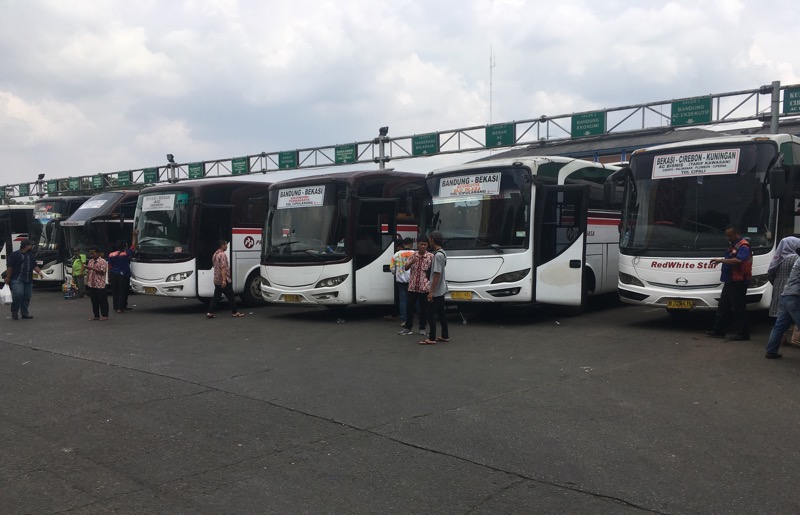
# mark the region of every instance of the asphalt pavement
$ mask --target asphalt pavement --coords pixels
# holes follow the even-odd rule
[[[89,300],[64,300],[58,292],[36,289],[31,307],[34,320],[11,320],[6,306],[0,320],[0,513],[448,513],[465,514],[514,513],[800,513],[800,452],[793,441],[800,423],[800,349],[787,348],[781,361],[762,357],[771,321],[763,314],[752,314],[752,341],[739,343],[704,337],[712,315],[700,313],[675,318],[660,310],[621,305],[612,295],[593,300],[588,314],[569,318],[556,309],[514,307],[449,313],[451,342],[420,347],[421,335],[399,336],[399,321],[385,321],[381,308],[351,307],[342,315],[322,309],[275,306],[245,309],[246,318],[233,318],[221,309],[219,318],[208,320],[199,301],[132,296],[133,310],[103,322],[89,321]]]

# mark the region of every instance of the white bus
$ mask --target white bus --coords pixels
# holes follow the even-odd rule
[[[770,303],[771,287],[767,279],[767,270],[777,242],[787,235],[800,234],[799,185],[800,137],[775,135],[723,137],[690,141],[641,149],[632,154],[630,165],[611,178],[608,185],[624,184],[623,222],[621,228],[618,292],[625,303],[663,307],[673,314],[696,310],[716,310],[721,289],[719,265],[709,263],[709,259],[721,257],[729,245],[724,236],[725,226],[736,225],[749,242],[753,253],[753,275],[747,294],[748,309],[767,309]]]
[[[330,307],[358,304],[392,304],[394,300],[394,278],[389,270],[396,235],[416,237],[419,212],[425,186],[424,174],[388,170],[341,172],[300,179],[283,181],[271,187],[269,210],[265,227],[265,241],[261,271],[263,296],[269,302],[324,305]]]
[[[0,273],[5,276],[7,258],[14,251],[19,250],[21,241],[28,238],[28,234],[33,217],[33,204],[24,205],[14,204],[12,205],[0,205]]]
[[[33,243],[33,249],[37,263],[42,272],[41,276],[34,273],[33,280],[39,283],[60,284],[65,280],[64,263],[68,261],[70,255],[60,223],[69,218],[90,196],[54,196],[41,198],[34,203],[33,221],[31,225],[29,236]]]
[[[426,232],[437,230],[443,234],[447,261],[446,279],[449,292],[445,299],[450,302],[481,303],[539,303],[566,306],[577,312],[583,308],[587,295],[615,291],[617,278],[619,206],[604,201],[605,179],[619,168],[587,161],[562,157],[526,157],[483,161],[432,171],[427,178],[429,196],[425,210]]]
[[[214,292],[212,257],[221,238],[230,242],[228,250],[234,292],[248,305],[262,304],[259,269],[262,231],[266,214],[268,183],[248,176],[247,180],[225,179],[202,179],[155,186],[143,189],[139,195],[134,220],[134,228],[138,230],[138,244],[134,251],[131,266],[132,271],[131,288],[138,293],[184,298],[193,297],[205,302],[210,300]]]

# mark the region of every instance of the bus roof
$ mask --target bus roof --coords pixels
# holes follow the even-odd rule
[[[300,177],[293,179],[289,179],[275,183],[270,187],[270,191],[287,187],[310,185],[325,183],[344,183],[352,185],[357,185],[365,180],[382,178],[391,179],[423,180],[425,177],[425,173],[400,171],[393,169],[380,169],[376,170],[364,170],[328,173],[306,177]]]
[[[722,136],[714,138],[709,138],[690,140],[653,146],[639,149],[633,152],[634,156],[642,153],[680,148],[688,148],[709,145],[724,145],[748,143],[760,141],[772,141],[780,145],[780,144],[789,142],[800,143],[800,137],[787,134],[755,134],[751,135]]]
[[[93,196],[84,202],[66,221],[62,222],[63,226],[76,225],[83,225],[86,221],[100,217],[107,216],[118,212],[121,204],[128,202],[134,203],[139,195],[139,190],[116,190],[101,193]]]
[[[257,185],[269,185],[273,183],[265,179],[259,180],[237,180],[226,177],[224,178],[202,179],[198,179],[165,184],[160,184],[144,188],[140,191],[140,195],[169,191],[181,190],[202,191],[206,189],[217,188],[228,186],[239,186],[243,187]]]
[[[550,162],[563,163],[568,163],[581,160],[576,158],[559,156],[537,156],[533,157],[519,157],[480,161],[441,168],[429,172],[428,176],[433,176],[461,171],[480,170],[497,167],[509,167],[523,165],[533,168],[539,165]],[[603,168],[611,168],[601,163],[596,163],[591,161],[583,160],[588,163],[592,163]]]

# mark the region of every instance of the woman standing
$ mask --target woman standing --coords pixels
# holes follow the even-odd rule
[[[779,242],[774,256],[771,261],[768,268],[768,277],[773,286],[770,308],[769,309],[769,316],[773,318],[777,316],[780,304],[780,298],[789,276],[791,270],[795,262],[799,258],[798,251],[800,248],[800,238],[789,236]],[[791,343],[797,345],[799,340],[794,334],[796,327],[792,326],[792,330],[787,332],[784,336],[784,342],[791,335]]]
[[[109,307],[106,292],[106,274],[108,267],[107,261],[101,257],[99,247],[91,247],[89,256],[90,258],[86,265],[88,271],[86,279],[86,289],[90,297],[93,311],[93,318],[88,319],[91,321],[99,320],[104,321],[108,320],[108,315]]]

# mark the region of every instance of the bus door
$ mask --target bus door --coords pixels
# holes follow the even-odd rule
[[[537,186],[534,230],[535,298],[536,302],[572,306],[581,306],[583,298],[583,269],[585,261],[588,202],[588,186],[570,185],[566,186]]]
[[[197,297],[209,298],[213,296],[214,286],[213,256],[218,246],[218,240],[223,239],[229,242],[228,251],[228,260],[232,267],[233,260],[231,255],[232,219],[233,205],[211,205],[207,204],[200,207],[195,242]],[[232,284],[236,284],[235,279],[233,267],[231,268]]]
[[[7,256],[13,251],[13,239],[10,221],[10,216],[4,216],[0,215],[0,268],[5,274]]]
[[[394,300],[394,278],[389,269],[391,258],[394,252],[394,235],[396,231],[396,200],[360,200],[354,244],[355,304],[364,302],[382,304],[391,304]]]

